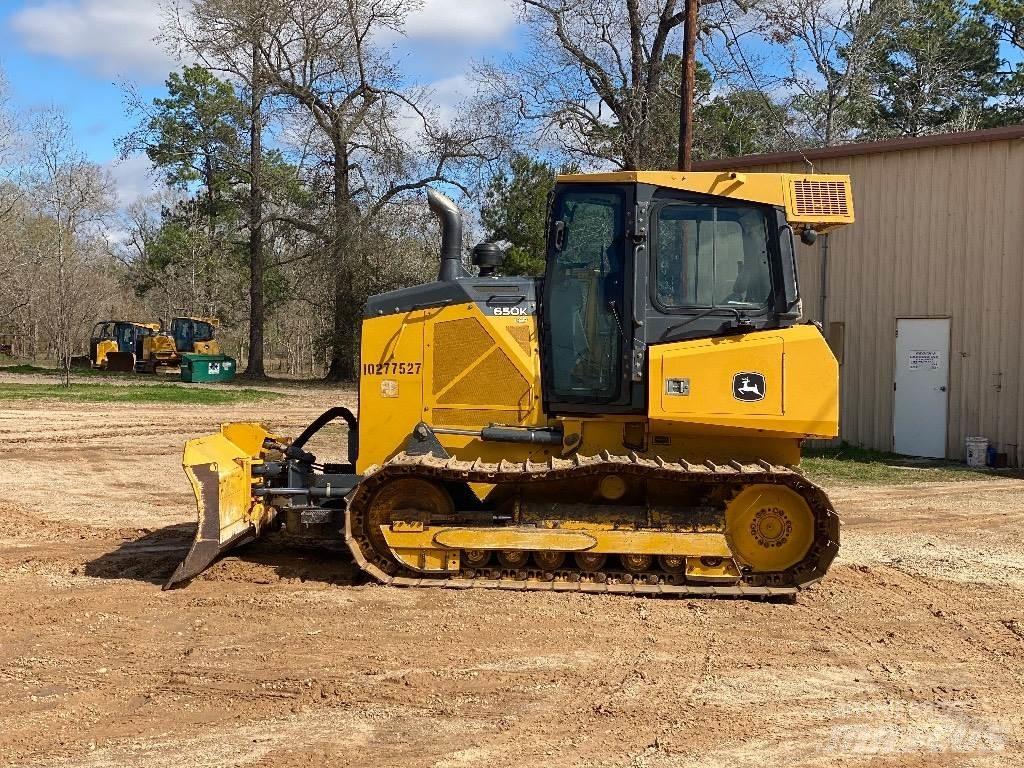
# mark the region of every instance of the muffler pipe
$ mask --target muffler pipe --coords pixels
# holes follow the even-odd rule
[[[462,242],[463,220],[461,212],[454,202],[445,195],[429,187],[427,193],[429,209],[439,219],[442,229],[441,256],[438,281],[452,281],[467,274],[462,264]]]

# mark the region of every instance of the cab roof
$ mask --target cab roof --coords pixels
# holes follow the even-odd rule
[[[663,171],[622,171],[618,172],[558,175],[557,182],[564,184],[645,184],[670,189],[725,197],[737,200],[771,205],[784,208],[789,222],[797,228],[813,227],[822,231],[855,221],[850,176],[833,174],[747,173],[728,171],[697,172]]]
[[[148,323],[125,320],[106,319],[108,320],[102,320],[97,322],[96,325],[102,325],[107,323],[128,325],[136,327],[143,327],[155,330],[159,329],[159,323]]]

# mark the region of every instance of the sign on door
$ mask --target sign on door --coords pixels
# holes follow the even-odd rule
[[[893,424],[893,448],[896,453],[915,456],[941,458],[946,457],[948,398],[950,318],[899,318],[897,322]]]

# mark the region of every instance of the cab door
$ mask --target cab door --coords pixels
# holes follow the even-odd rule
[[[175,344],[179,353],[190,353],[194,351],[194,336],[193,321],[186,318],[173,318],[171,326],[171,332],[175,340]]]
[[[566,184],[556,192],[549,238],[549,252],[542,303],[543,364],[542,369],[545,410],[549,413],[604,413],[627,410],[632,408],[629,364],[632,309],[628,286],[632,285],[631,251],[626,232],[626,212],[633,201],[627,187],[586,184]]]
[[[116,326],[116,339],[118,346],[118,352],[125,353],[134,353],[135,329],[130,323],[118,323]]]

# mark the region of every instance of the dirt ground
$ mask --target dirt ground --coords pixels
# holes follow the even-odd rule
[[[791,606],[744,601],[687,600],[487,591],[405,590],[353,583],[349,561],[316,552],[277,552],[259,544],[225,559],[186,588],[163,593],[159,586],[182,556],[192,535],[193,497],[179,465],[182,442],[230,419],[260,419],[294,434],[326,405],[353,400],[351,394],[314,391],[280,404],[215,407],[0,403],[0,765],[119,766],[515,766],[961,766],[1020,765],[1024,751],[1024,482],[1012,480],[831,489],[844,520],[843,549],[827,580]]]

